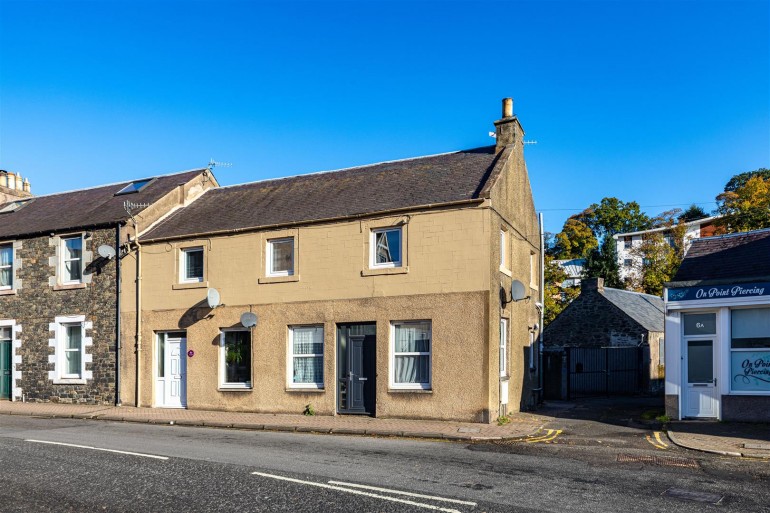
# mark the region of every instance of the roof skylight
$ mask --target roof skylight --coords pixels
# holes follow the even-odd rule
[[[25,199],[13,201],[4,205],[4,206],[0,207],[0,214],[13,212],[19,209],[26,204],[32,201],[33,198],[27,198]]]
[[[127,194],[136,193],[140,191],[151,182],[155,179],[149,178],[147,179],[137,180],[130,183],[117,192],[116,191],[115,196]]]

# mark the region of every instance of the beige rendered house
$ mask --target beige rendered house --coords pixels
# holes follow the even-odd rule
[[[420,419],[448,419],[489,422],[506,412],[535,406],[539,388],[538,357],[541,231],[534,208],[523,152],[523,131],[506,98],[502,118],[496,122],[497,146],[212,189],[142,233],[140,240],[141,274],[138,296],[134,284],[124,280],[124,293],[137,295],[141,317],[138,322],[129,304],[123,313],[122,402],[147,406],[302,414],[308,404],[321,415],[352,414]],[[511,286],[515,279],[524,284],[526,299],[511,302]],[[128,341],[136,338],[141,350],[134,351]]]

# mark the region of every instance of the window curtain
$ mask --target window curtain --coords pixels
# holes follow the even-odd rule
[[[11,246],[0,247],[0,287],[9,287],[12,285],[13,257],[13,250]]]
[[[293,383],[308,383],[323,384],[323,328],[319,327],[309,327],[305,328],[293,328]]]
[[[394,379],[396,383],[428,383],[430,367],[430,343],[429,326],[426,322],[414,325],[400,325],[395,327],[395,366]],[[423,354],[398,354],[400,353],[425,353]]]

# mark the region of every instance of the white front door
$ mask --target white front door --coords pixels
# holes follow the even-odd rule
[[[156,356],[156,406],[168,408],[186,408],[186,336],[184,332],[158,333]]]
[[[716,359],[714,353],[714,339],[689,339],[685,341],[686,357],[686,379],[684,416],[693,418],[716,418],[718,414],[718,393],[716,376]]]

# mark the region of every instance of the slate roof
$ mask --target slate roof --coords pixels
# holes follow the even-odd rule
[[[349,217],[406,208],[447,203],[456,201],[478,199],[487,183],[498,159],[494,145],[470,150],[369,165],[339,170],[262,181],[233,186],[211,189],[190,205],[175,212],[143,236],[144,241],[252,229],[269,226],[297,224],[305,222]]]
[[[689,286],[699,284],[713,284],[743,281],[766,280],[770,278],[770,229],[759,230],[698,239],[694,240],[680,267],[669,286]]]
[[[609,301],[623,311],[647,330],[649,331],[664,332],[664,303],[662,298],[656,296],[611,288],[606,288],[600,293]]]
[[[115,196],[115,193],[136,180],[129,180],[121,183],[41,196],[33,196],[30,201],[14,212],[0,213],[0,240],[16,237],[63,231],[67,230],[110,225],[126,220],[128,216],[123,205],[126,200],[136,203],[152,203],[158,200],[179,185],[188,182],[204,170],[200,169],[158,177],[137,193]],[[143,209],[135,209],[136,214]]]

